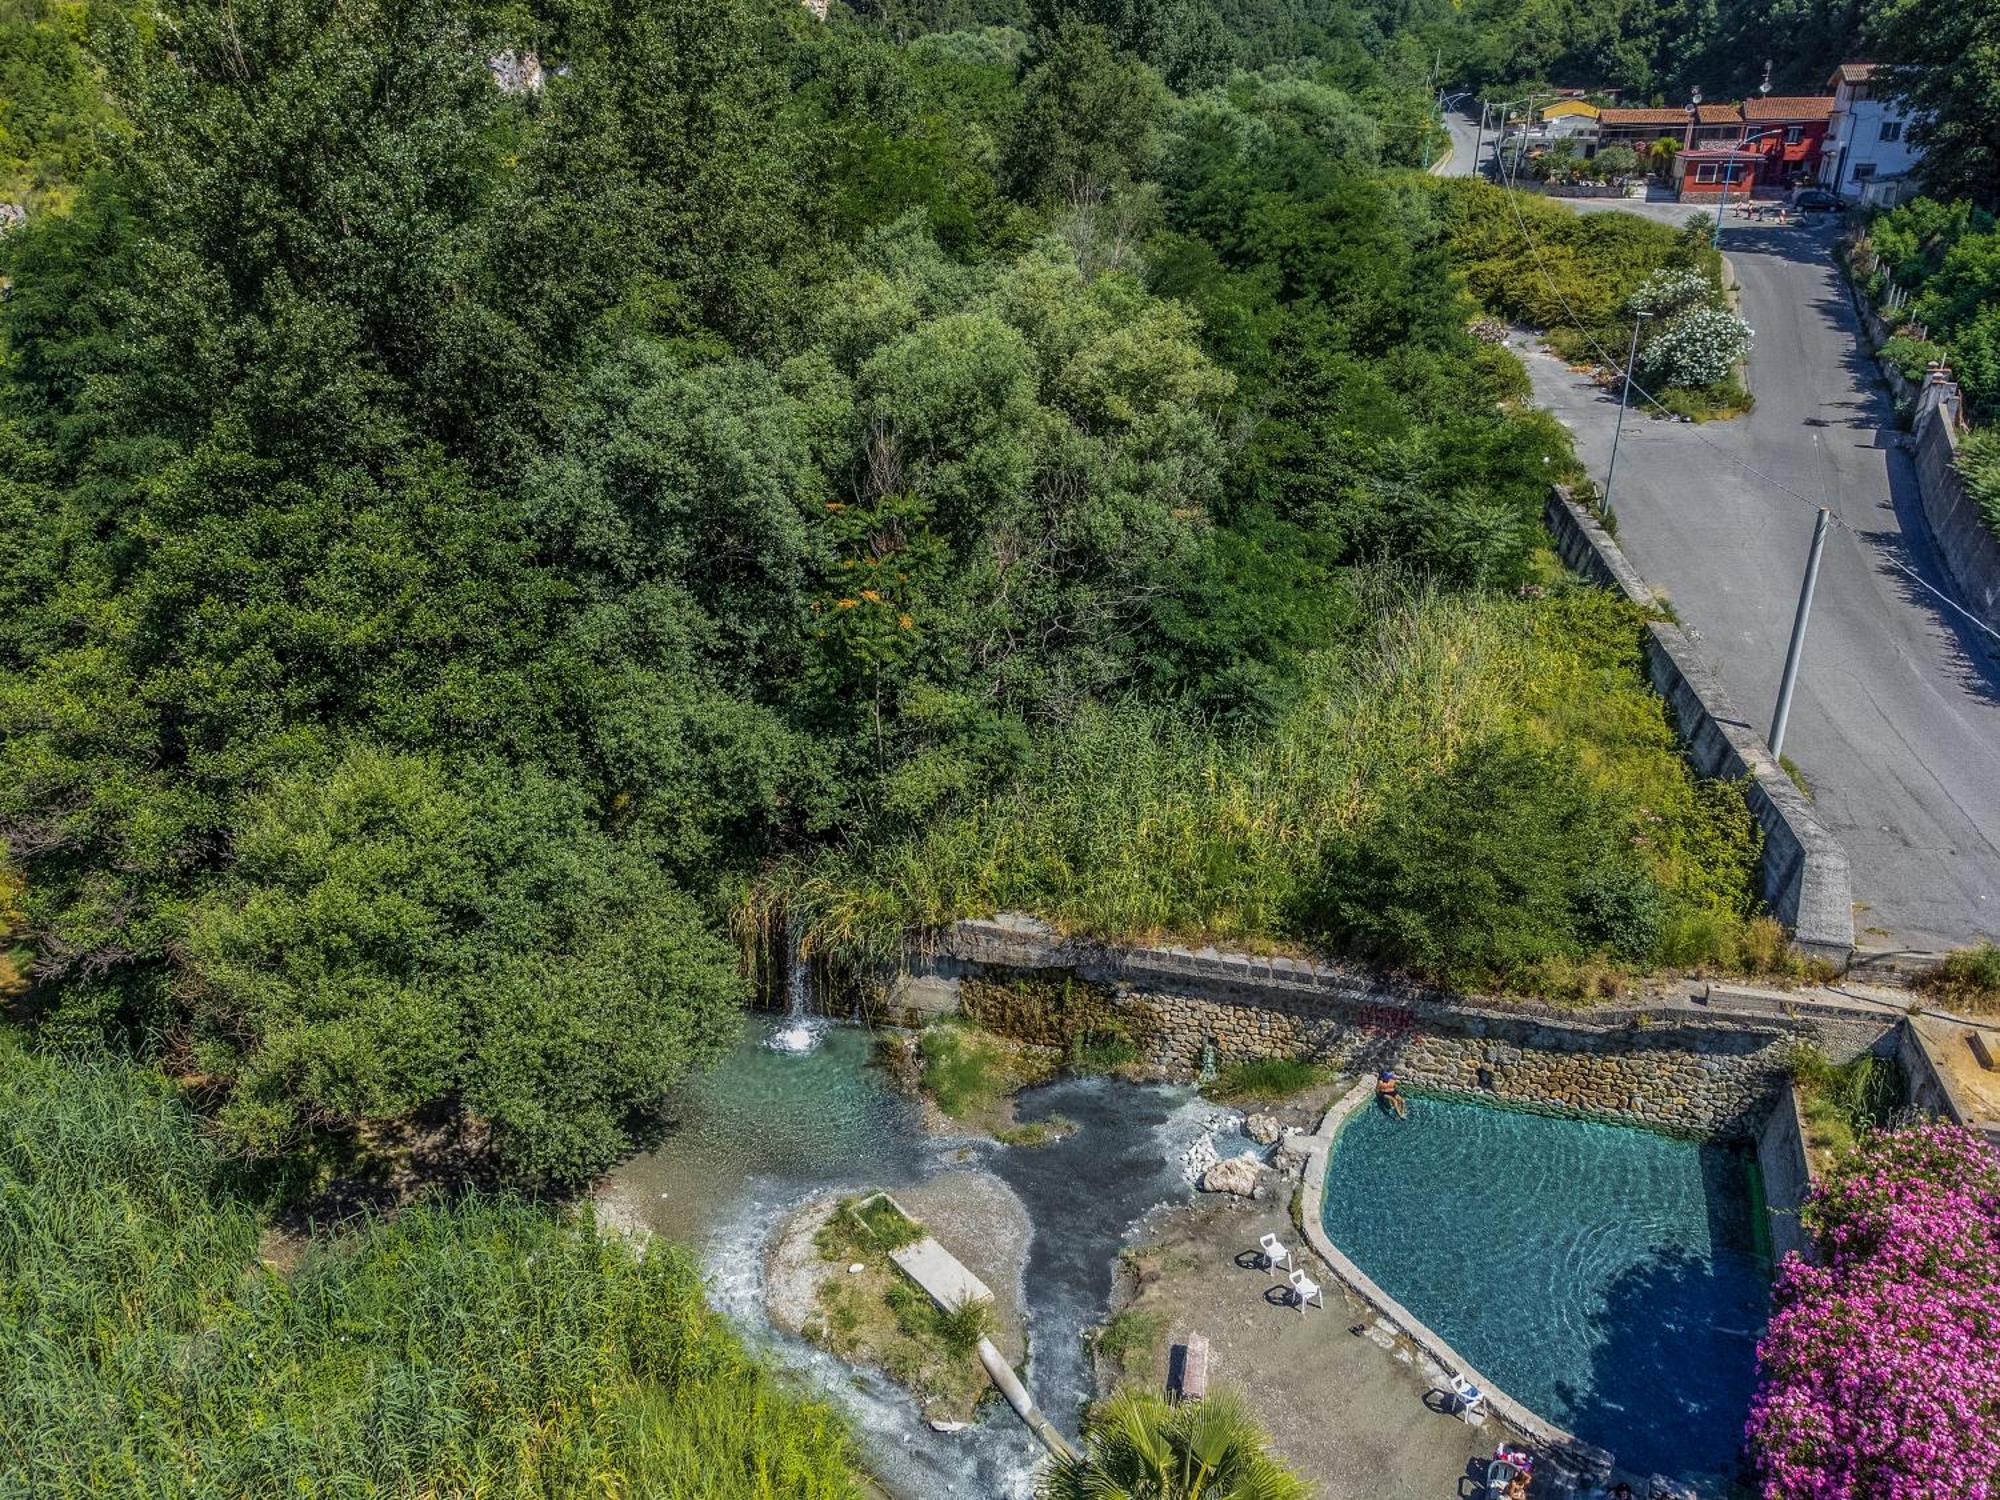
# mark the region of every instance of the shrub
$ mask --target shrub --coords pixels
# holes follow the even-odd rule
[[[1636,865],[1608,807],[1565,758],[1520,739],[1497,737],[1476,745],[1442,774],[1401,787],[1382,813],[1331,858],[1322,895],[1322,919],[1337,941],[1392,963],[1464,984],[1488,984],[1519,967],[1613,940],[1630,944],[1619,956],[1643,960],[1658,942],[1658,896],[1650,875]]]
[[[1942,346],[1898,333],[1885,341],[1879,353],[1907,380],[1920,383],[1924,380],[1929,362],[1946,360],[1946,352]]]
[[[1664,267],[1648,276],[1627,300],[1627,311],[1658,320],[1666,320],[1686,311],[1717,306],[1719,298],[1719,290],[1714,280],[1700,271],[1690,267]]]
[[[1745,321],[1719,307],[1694,307],[1675,315],[1643,345],[1638,364],[1647,380],[1682,387],[1712,386],[1726,379],[1752,346],[1753,333]]]
[[[1982,428],[1967,434],[1960,444],[1957,466],[1969,493],[1990,530],[2000,536],[2000,439],[1994,428]]]
[[[1632,176],[1639,168],[1639,155],[1629,147],[1613,146],[1601,149],[1589,163],[1593,175],[1602,180],[1610,180]]]
[[[1788,1257],[1776,1282],[1773,1317],[1759,1347],[1760,1381],[1746,1429],[1750,1454],[1763,1500],[1969,1500],[1992,1496],[2000,1482],[2000,1155],[1960,1126],[1934,1124],[1870,1136],[1815,1192],[1805,1212],[1824,1264]]]
[[[1988,941],[1953,952],[1917,981],[1916,989],[1941,1004],[1955,1008],[1975,1010],[2000,1007],[2000,945]]]

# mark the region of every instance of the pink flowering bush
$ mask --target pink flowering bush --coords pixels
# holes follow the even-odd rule
[[[1824,1264],[1787,1259],[1774,1290],[1774,1315],[1759,1349],[1760,1380],[1746,1432],[1762,1500],[2000,1500],[2000,1154],[1962,1127],[1931,1124],[1870,1136],[1816,1193],[1806,1212]]]

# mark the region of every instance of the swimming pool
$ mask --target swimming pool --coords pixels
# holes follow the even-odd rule
[[[1711,1483],[1732,1471],[1754,1381],[1755,1344],[1767,1317],[1769,1269],[1758,1249],[1749,1161],[1745,1153],[1621,1126],[1544,1116],[1472,1102],[1413,1095],[1406,1122],[1367,1104],[1344,1125],[1331,1154],[1322,1216],[1328,1235],[1362,1270],[1503,1390],[1548,1420],[1614,1453],[1621,1468]]]

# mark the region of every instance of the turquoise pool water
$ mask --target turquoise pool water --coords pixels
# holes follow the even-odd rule
[[[1476,1103],[1417,1096],[1403,1123],[1368,1104],[1346,1124],[1332,1151],[1323,1216],[1328,1234],[1366,1273],[1506,1392],[1544,1417],[1613,1452],[1622,1468],[1708,1482],[1732,1472],[1753,1383],[1755,1344],[1767,1317],[1768,1271],[1757,1249],[1747,1156],[1627,1127],[1545,1117]]]

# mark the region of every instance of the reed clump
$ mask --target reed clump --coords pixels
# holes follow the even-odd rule
[[[309,1245],[288,1274],[257,1258],[265,1227],[258,1204],[204,1140],[174,1091],[149,1069],[35,1056],[0,1035],[0,1203],[0,1491],[54,1497],[106,1494],[643,1495],[679,1500],[847,1500],[858,1495],[845,1427],[829,1409],[794,1393],[748,1355],[730,1328],[704,1305],[698,1271],[681,1252],[600,1236],[590,1219],[503,1197],[428,1204]]]

